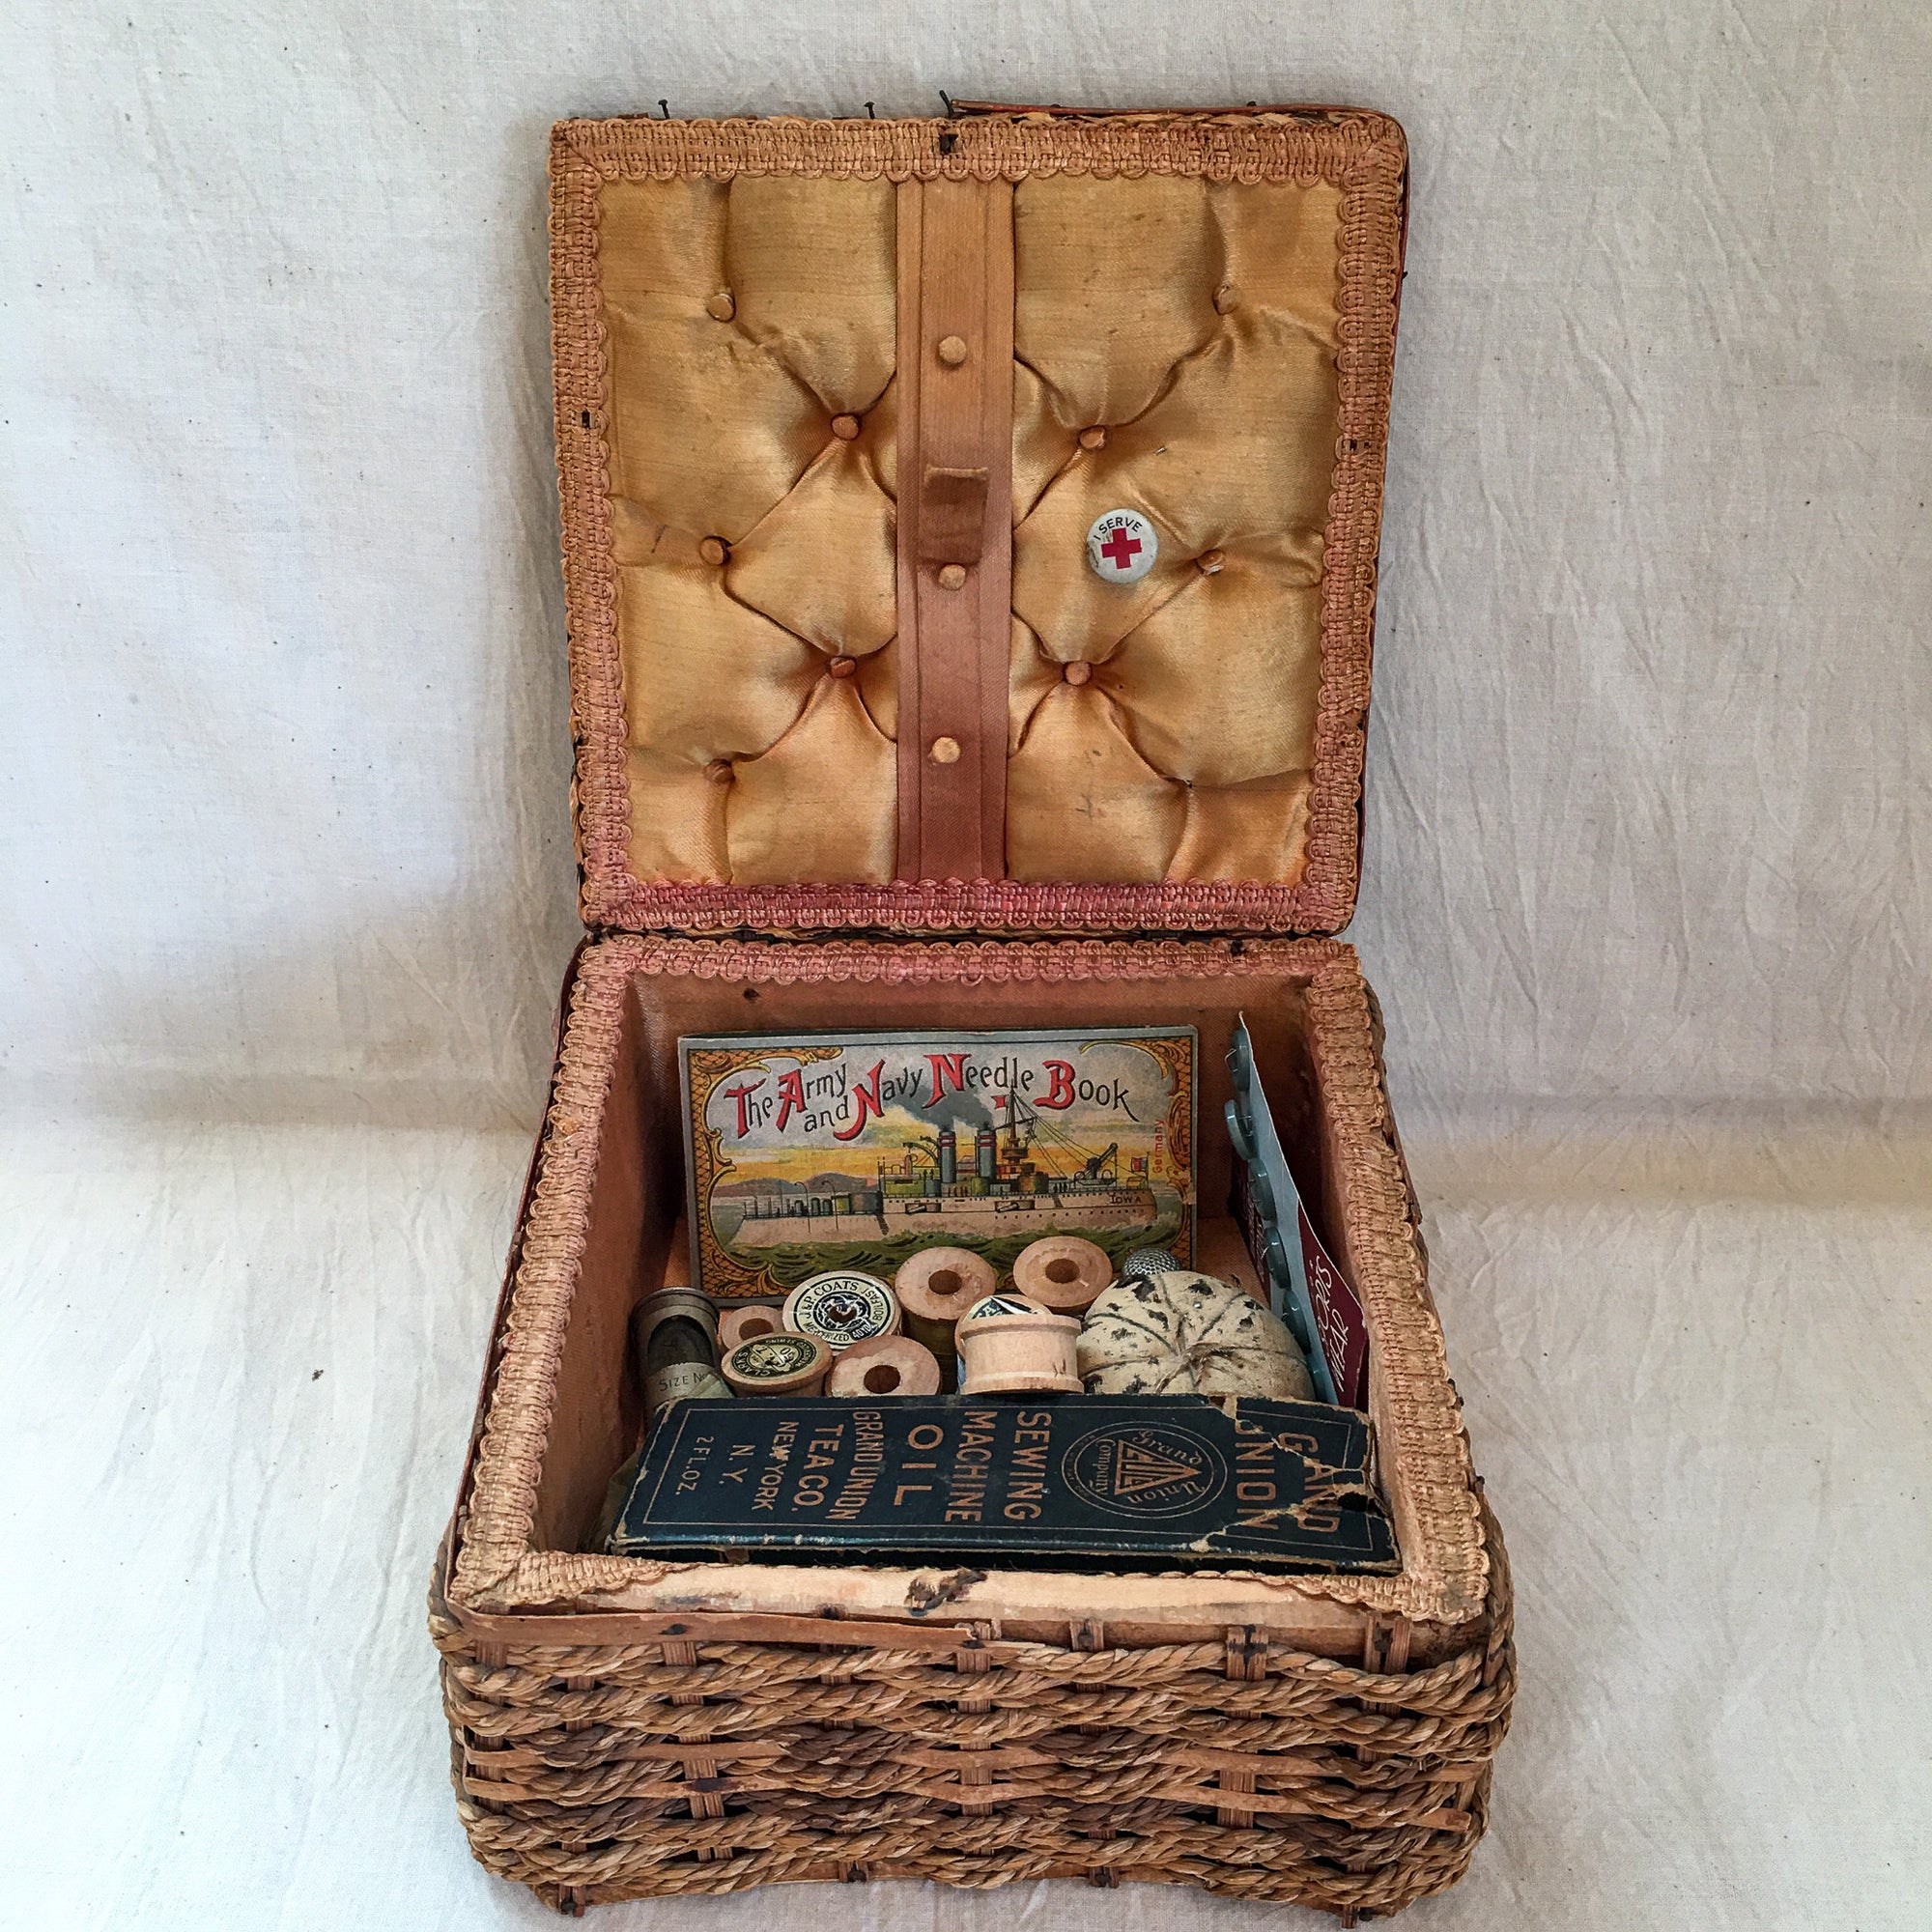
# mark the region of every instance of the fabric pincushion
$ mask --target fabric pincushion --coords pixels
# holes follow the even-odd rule
[[[1308,1367],[1280,1320],[1239,1286],[1188,1270],[1124,1277],[1102,1293],[1090,1309],[1078,1341],[1079,1372],[1089,1394],[1252,1395],[1307,1401],[1315,1396]]]

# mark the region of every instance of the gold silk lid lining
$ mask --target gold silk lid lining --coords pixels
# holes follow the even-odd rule
[[[1399,129],[1379,116],[1322,114],[888,123],[569,123],[556,129],[552,159],[556,377],[586,921],[594,924],[771,928],[1325,930],[1346,923],[1355,892],[1361,756],[1401,229],[1404,153]],[[1011,185],[1013,295],[1010,591],[1006,689],[974,730],[902,732],[905,694],[962,662],[918,621],[949,595],[922,564],[911,624],[898,529],[908,397],[952,371],[924,354],[908,381],[895,183]],[[1131,589],[1102,582],[1086,567],[1084,533],[1095,514],[1123,506],[1150,518],[1161,537],[1156,568]],[[904,773],[912,759],[948,804],[919,856],[985,875],[935,876],[905,853]],[[966,613],[974,664],[986,665],[990,626],[983,606]],[[978,797],[980,838],[949,837]],[[984,743],[1004,714],[1005,771]],[[959,602],[972,604],[985,568],[974,558]]]

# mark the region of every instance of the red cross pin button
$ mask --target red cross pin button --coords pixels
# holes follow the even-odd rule
[[[1103,514],[1093,523],[1085,541],[1091,568],[1106,582],[1129,585],[1147,577],[1156,558],[1159,544],[1151,522],[1130,509],[1116,509]]]

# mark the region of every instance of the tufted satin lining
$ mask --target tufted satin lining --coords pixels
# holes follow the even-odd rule
[[[602,476],[621,706],[627,876],[638,887],[871,886],[948,877],[1042,885],[1189,888],[1217,882],[1293,895],[1309,867],[1317,774],[1339,693],[1322,687],[1339,600],[1329,557],[1345,445],[1341,291],[1350,217],[1346,183],[1321,172],[1266,179],[1067,169],[926,183],[737,168],[728,176],[615,169],[594,188],[594,302],[599,326]],[[1011,250],[1011,414],[986,466],[1010,498],[1010,586],[970,565],[965,587],[946,594],[901,510],[905,451],[927,426],[917,400],[951,383],[918,327],[919,366],[907,370],[908,309],[969,315],[998,278],[981,259],[964,290],[903,234],[908,196]],[[1083,539],[1095,516],[1136,509],[1159,533],[1155,569],[1128,588],[1102,582],[1088,567]],[[1004,697],[990,682],[993,651],[1006,657]],[[1010,208],[989,225],[961,203]]]
[[[894,539],[895,191],[887,185],[748,177],[732,183],[615,184],[603,196],[601,262],[609,359],[611,488],[631,801],[631,865],[640,877],[748,882],[890,878],[895,845],[893,642],[896,625]]]
[[[1257,879],[1293,884],[1302,869],[1321,661],[1322,542],[1336,431],[1336,281],[1340,197],[1333,186],[1052,177],[1017,186],[1014,618],[1008,868],[1016,879]],[[1094,518],[1120,506],[1142,512],[1160,534],[1155,569],[1129,589],[1102,582],[1085,564],[1084,536]]]

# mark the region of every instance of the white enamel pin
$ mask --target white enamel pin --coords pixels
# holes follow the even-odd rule
[[[1159,545],[1152,523],[1135,511],[1122,508],[1106,512],[1093,523],[1086,539],[1088,558],[1093,571],[1106,582],[1131,585],[1147,577],[1156,559]]]

